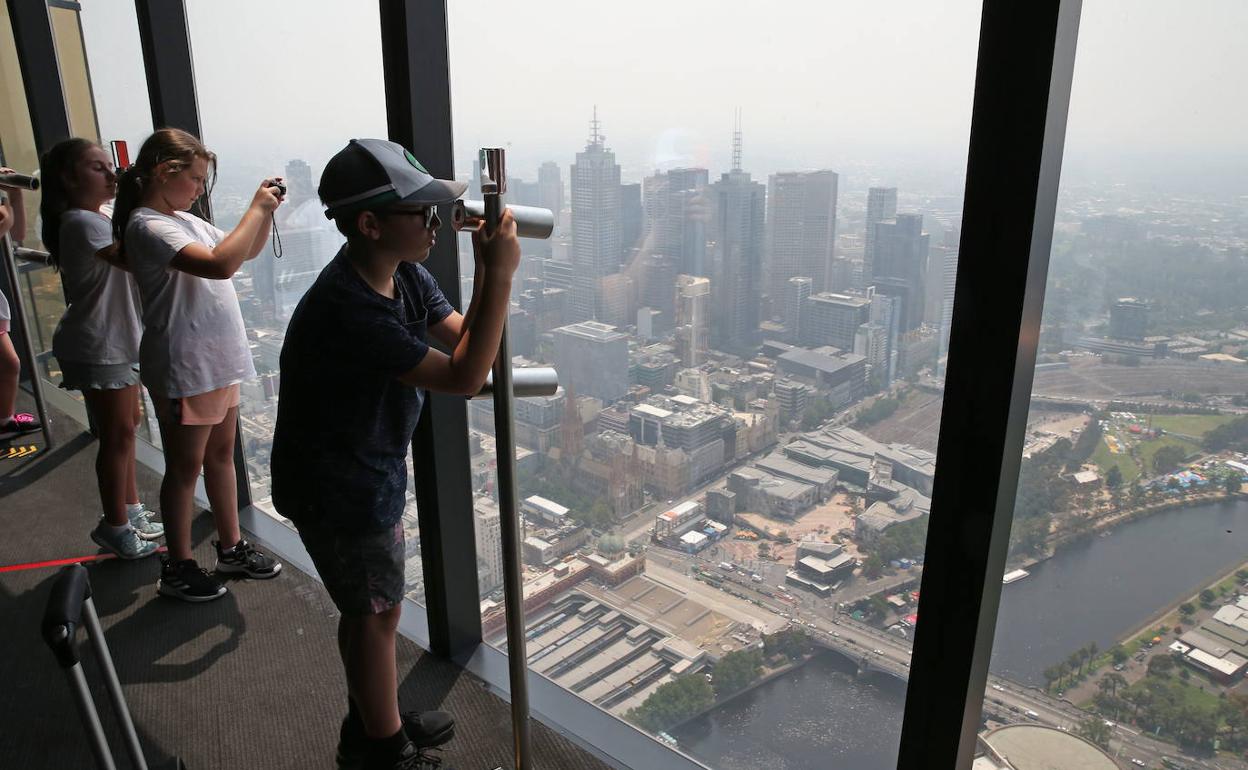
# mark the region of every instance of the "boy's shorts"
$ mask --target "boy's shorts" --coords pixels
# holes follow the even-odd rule
[[[323,518],[311,513],[293,522],[334,604],[343,615],[358,616],[382,613],[402,602],[405,579],[405,556],[404,535],[401,520],[392,529],[375,532],[355,532],[336,529],[325,524]]]

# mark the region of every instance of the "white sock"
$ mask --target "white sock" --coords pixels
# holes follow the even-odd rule
[[[145,508],[141,502],[136,503],[128,503],[126,507],[127,515],[131,518],[143,512]]]
[[[111,530],[113,534],[119,536],[123,534],[128,530],[131,529],[131,525],[127,523],[123,525],[117,526],[110,525],[105,522],[106,526],[108,526]]]

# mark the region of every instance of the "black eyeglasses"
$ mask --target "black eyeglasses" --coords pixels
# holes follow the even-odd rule
[[[433,230],[442,224],[437,214],[436,206],[425,206],[417,208],[396,207],[388,209],[381,214],[384,216],[420,216],[424,218],[426,229]]]

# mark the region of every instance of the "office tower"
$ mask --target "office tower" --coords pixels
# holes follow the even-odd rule
[[[593,321],[586,321],[554,329],[554,356],[561,383],[580,396],[592,396],[609,405],[624,395],[628,389],[629,368],[628,337],[613,326]]]
[[[871,278],[874,260],[874,224],[891,221],[896,217],[897,207],[897,188],[889,188],[873,187],[869,188],[866,214],[863,261],[863,280],[869,284]]]
[[[829,170],[809,172],[790,172],[773,174],[769,177],[767,227],[771,270],[769,289],[773,300],[781,295],[789,278],[802,275],[812,278],[814,291],[819,292],[827,290],[836,237],[837,174]]]
[[[1143,341],[1147,333],[1149,306],[1146,302],[1133,298],[1120,298],[1113,305],[1110,310],[1109,337],[1115,339]]]
[[[712,293],[711,281],[704,277],[679,275],[676,282],[676,331],[677,353],[684,367],[689,368],[698,366],[705,362],[708,349],[711,317],[710,304]]]
[[[644,226],[644,217],[642,203],[642,186],[639,182],[620,185],[621,227],[621,245],[622,251],[621,262],[628,263],[631,258],[632,250],[640,247]]]
[[[766,193],[765,185],[752,180],[750,174],[741,169],[741,133],[739,125],[734,133],[733,150],[733,167],[711,186],[710,195],[713,205],[713,222],[711,238],[714,242],[709,277],[711,281],[712,335],[711,344],[715,349],[747,356],[758,346],[762,295],[766,289],[763,277],[763,254]]]
[[[805,317],[808,310],[809,299],[813,293],[813,280],[808,277],[800,276],[789,279],[780,307],[786,330],[787,341],[797,344],[802,339]]]
[[[874,223],[874,261],[871,282],[878,292],[896,297],[900,300],[900,332],[904,333],[918,327],[924,318],[926,272],[929,243],[929,236],[922,231],[922,216],[917,214],[898,214],[893,222]]]
[[[304,161],[297,159],[287,162],[284,179],[287,189],[285,206],[296,207],[307,201],[318,199],[316,187],[313,181],[310,166]]]
[[[900,299],[878,292],[875,287],[867,287],[865,295],[870,303],[869,323],[883,331],[871,334],[883,333],[884,339],[884,359],[875,364],[882,367],[883,376],[879,378],[881,386],[886,386],[896,378],[900,331]],[[862,355],[870,357],[866,352],[859,352]],[[879,344],[874,339],[871,344]]]
[[[572,246],[571,261],[573,267],[571,317],[578,321],[601,318],[603,310],[603,278],[618,272],[621,259],[621,199],[620,168],[613,153],[606,147],[595,108],[589,140],[584,150],[578,154],[570,169]]]
[[[645,179],[642,185],[642,196],[646,250],[675,258],[679,275],[706,275],[706,226],[711,214],[705,197],[709,171],[698,168],[682,168],[659,173]]]
[[[655,331],[660,334],[671,328],[675,320],[676,280],[679,273],[677,258],[661,252],[653,252],[641,255],[640,269],[634,272],[641,284],[639,302],[641,306],[653,308],[661,314]]]
[[[538,205],[551,210],[555,215],[557,222],[564,205],[564,187],[559,167],[554,161],[547,161],[540,166],[538,172],[539,200]]]
[[[936,245],[930,247],[927,262],[926,280],[924,290],[925,295],[924,322],[939,329],[944,310],[945,283],[944,278],[947,264],[951,260],[956,261],[957,247],[953,246]]]
[[[495,502],[487,497],[476,497],[474,501],[474,531],[478,569],[479,591],[483,597],[502,585],[504,572],[501,537],[501,522],[500,513]]]
[[[859,327],[870,321],[870,300],[864,297],[829,293],[813,294],[806,300],[799,339],[802,344],[810,347],[831,346],[846,352],[855,352],[855,336]]]
[[[942,302],[940,326],[940,338],[938,356],[938,373],[943,374],[945,363],[947,357],[956,283],[958,257],[958,253],[956,249],[945,256],[941,278],[942,288]]]

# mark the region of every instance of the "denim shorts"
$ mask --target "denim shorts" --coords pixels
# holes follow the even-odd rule
[[[138,384],[140,380],[139,373],[135,364],[129,363],[103,365],[65,361],[59,361],[62,372],[61,388],[71,390],[116,390]]]
[[[338,529],[327,525],[322,517],[310,513],[292,520],[334,604],[343,615],[360,616],[385,612],[402,602],[405,579],[405,558],[404,533],[401,520],[393,528],[381,531],[361,532]]]

